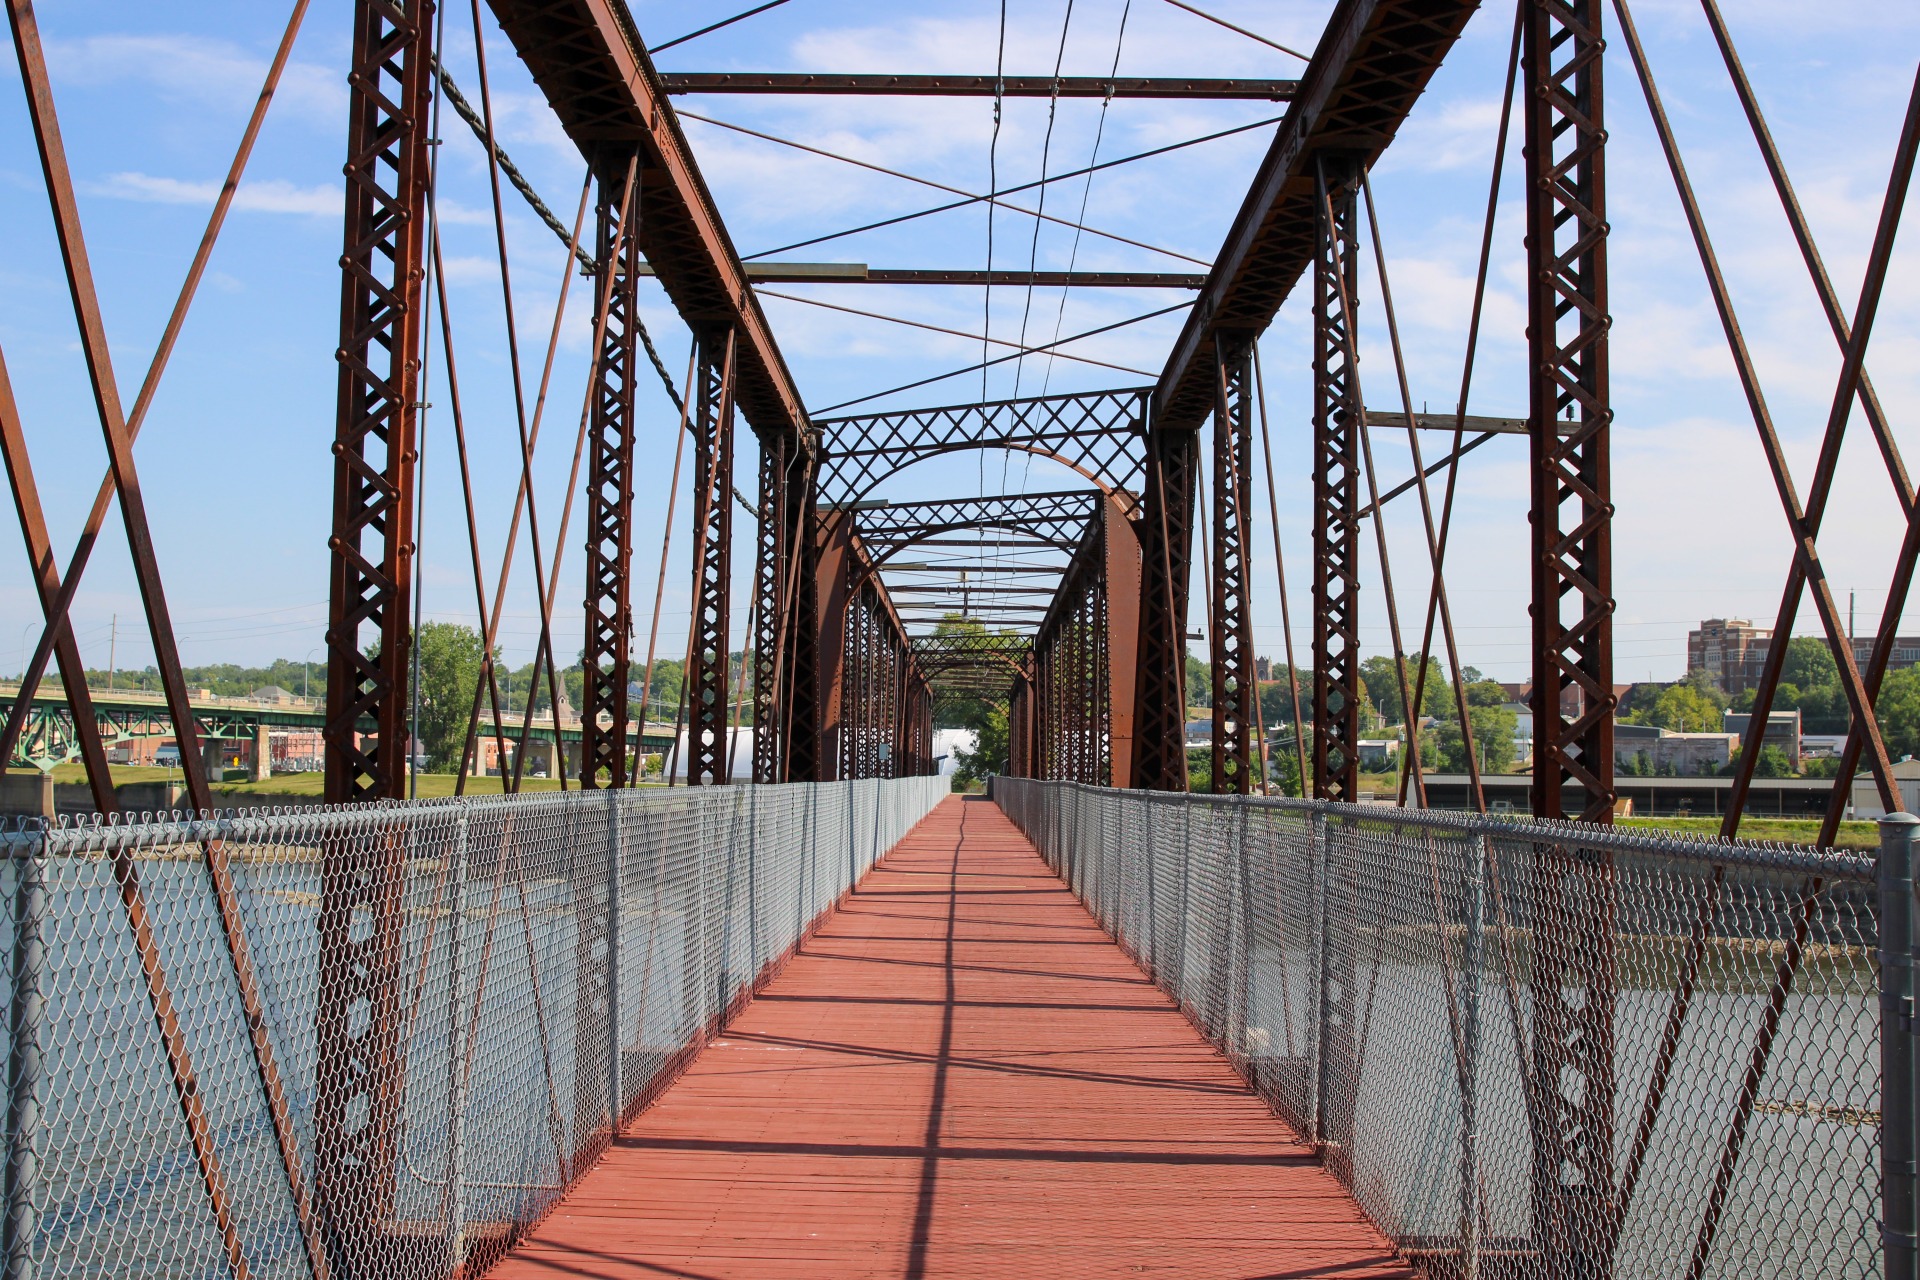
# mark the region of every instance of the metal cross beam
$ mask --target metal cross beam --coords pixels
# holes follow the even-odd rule
[[[1104,490],[1138,494],[1144,469],[1142,442],[1147,390],[1130,389],[969,404],[819,420],[824,452],[819,498],[835,505],[861,500],[885,479],[918,462],[944,454],[981,449],[1001,449],[1049,456],[1094,481]]]
[[[1288,101],[1295,95],[1299,81],[1279,80],[1159,77],[1015,76],[692,72],[662,73],[659,79],[669,94],[743,94],[1072,98],[1138,98],[1168,100]]]
[[[744,262],[747,278],[754,283],[844,283],[1022,287],[1030,285],[1046,287],[1159,288],[1200,289],[1208,279],[1204,274],[1147,271],[1041,270],[996,269],[992,270],[875,268],[863,263],[758,262]],[[650,265],[641,264],[636,273],[650,277],[656,274]]]

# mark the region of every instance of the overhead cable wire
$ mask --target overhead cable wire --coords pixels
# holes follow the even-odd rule
[[[1001,0],[1000,5],[992,118],[993,122],[989,148],[989,192],[997,186],[997,148],[1003,122],[1004,58],[1007,18],[1007,0]],[[985,267],[988,273],[983,286],[982,375],[981,397],[984,402],[988,397],[988,369],[990,364],[987,355],[991,325],[991,273],[994,267],[995,201],[988,201],[986,224],[986,252]],[[981,491],[984,496],[984,464],[982,460]]]
[[[794,302],[971,340],[979,339],[994,345],[1011,348],[1022,354],[1031,354],[1041,350],[1023,344],[891,315],[854,308],[763,288],[754,290],[760,296]],[[1156,377],[1153,372],[1065,353],[1052,353],[1062,358],[1144,377]]]
[[[1036,214],[1044,216],[1051,142],[1057,120],[1058,86],[1073,9],[1073,0],[1067,0],[1054,69],[1054,92],[1050,95],[1046,130],[1044,134],[1040,171],[1040,192]],[[1030,320],[1037,273],[1038,244],[1042,227],[1042,217],[1035,216],[1030,244],[1029,267],[1019,342],[1024,346]],[[1018,397],[1024,366],[1024,360],[1015,365],[1014,397]],[[1103,102],[1102,117],[1104,121],[1105,107]]]
[[[789,139],[687,111],[679,111],[679,116],[859,167],[964,197],[950,204],[745,255],[743,260],[749,261],[921,217],[985,202],[1016,212],[1075,228],[1076,224],[1052,215],[1040,214],[1028,207],[1007,203],[1001,196],[1041,185],[1035,181],[1001,191],[980,194]],[[1274,117],[1107,163],[1109,167],[1276,123],[1284,117]],[[1213,265],[1206,260],[1093,227],[1079,227],[1087,233],[1206,267]],[[1057,181],[1081,175],[1084,170],[1054,176],[1050,181]]]
[[[1274,49],[1311,63],[1310,56],[1200,9],[1184,0],[1166,0],[1173,6]]]
[[[1103,100],[1096,127],[1096,133],[1089,163],[1083,171],[1086,177],[1077,222],[1085,224],[1093,175],[1101,167],[1098,158],[1104,135],[1104,128],[1113,97],[1110,91]],[[1110,82],[1116,78],[1124,44],[1127,20],[1130,13],[1131,0],[1127,0],[1123,6],[1109,78]],[[1071,285],[1062,288],[1057,311],[1054,337],[1058,338],[1064,323],[1064,310]],[[1067,270],[1070,277],[1076,266],[1082,234],[1077,228],[1071,244]],[[1050,358],[1044,369],[1042,395],[1049,390],[1053,363]]]
[[[650,57],[784,4],[789,0],[771,0],[765,3],[717,22],[651,47],[647,51]]]
[[[1150,312],[1076,334],[1049,344],[1031,348],[1029,354],[1045,352],[1057,347],[1133,325],[1194,306],[1192,299]],[[889,395],[975,372],[979,366],[968,366],[877,392],[871,393],[818,410],[810,410],[810,416],[819,416]],[[995,357],[989,364],[998,364],[1019,358],[1018,354]]]

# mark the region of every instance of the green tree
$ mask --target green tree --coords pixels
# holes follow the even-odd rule
[[[1186,696],[1189,707],[1212,707],[1211,667],[1189,651],[1185,657]]]
[[[1270,679],[1259,684],[1259,695],[1262,712],[1269,727],[1292,724],[1294,717],[1292,692],[1288,667],[1283,664],[1272,664]],[[1308,721],[1312,720],[1313,672],[1300,667],[1295,673],[1299,685],[1301,717]]]
[[[1886,746],[1893,757],[1920,755],[1920,667],[1911,667],[1888,673],[1875,704]]]
[[[1360,674],[1366,693],[1384,724],[1401,724],[1405,719],[1400,694],[1400,680],[1393,657],[1376,654],[1360,663]],[[1422,717],[1444,716],[1452,705],[1451,687],[1443,677],[1438,658],[1428,661],[1426,690],[1419,703]],[[1406,658],[1406,681],[1410,690],[1420,677],[1418,655]]]
[[[472,628],[458,623],[424,622],[419,631],[415,647],[419,665],[419,743],[428,756],[427,768],[438,773],[456,769],[464,750],[466,725],[474,689],[481,671],[483,647],[480,635]]]
[[[1665,688],[1647,709],[1635,712],[1631,718],[1634,723],[1647,724],[1679,732],[1720,732],[1722,727],[1721,708],[1725,696],[1718,703],[1701,690],[1695,682],[1688,681]]]
[[[1189,791],[1196,794],[1210,793],[1212,789],[1212,766],[1211,748],[1187,748],[1187,762]]]
[[[1010,746],[1010,730],[1007,708],[986,703],[970,728],[974,730],[975,742],[972,748],[956,747],[955,790],[964,789],[1002,771],[1007,762]]]
[[[1781,747],[1763,746],[1754,771],[1756,777],[1767,778],[1782,778],[1795,776],[1790,759]],[[1736,747],[1728,764],[1718,771],[1724,775],[1732,775],[1737,771],[1740,752]]]
[[[1803,690],[1821,686],[1837,685],[1839,681],[1838,667],[1824,639],[1813,637],[1797,637],[1788,640],[1781,678]]]
[[[1727,709],[1729,698],[1711,672],[1703,667],[1689,672],[1687,677],[1682,683],[1698,693],[1718,710]]]
[[[1489,774],[1509,772],[1515,760],[1514,739],[1519,724],[1516,714],[1502,705],[1488,707],[1470,706],[1474,745],[1481,772]],[[1422,767],[1425,772],[1466,773],[1468,764],[1461,727],[1456,718],[1450,717],[1438,722],[1424,733],[1421,739]]]

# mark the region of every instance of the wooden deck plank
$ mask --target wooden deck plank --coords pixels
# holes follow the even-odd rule
[[[961,1277],[1403,1277],[1409,1275],[1343,1190],[1089,916],[995,805],[957,797],[944,803],[889,853],[774,981],[619,1140],[542,1225],[489,1274],[502,1280],[669,1277],[697,1280]]]

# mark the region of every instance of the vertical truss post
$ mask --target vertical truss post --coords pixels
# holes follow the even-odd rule
[[[730,615],[735,334],[730,330],[700,335],[695,409],[695,494],[693,568],[692,660],[686,678],[688,690],[688,785],[722,785],[729,781],[728,698]]]
[[[329,611],[325,795],[331,804],[404,796],[410,638],[407,613],[411,580],[415,454],[430,90],[431,0],[357,0],[352,54],[342,298]],[[364,725],[374,736],[366,745],[359,736]]]
[[[1524,78],[1529,320],[1535,756],[1532,803],[1540,816],[1611,822],[1613,794],[1609,427],[1601,0],[1531,0],[1524,8]],[[1539,893],[1544,910],[1536,945],[1532,1062],[1535,1096],[1547,1102],[1533,1140],[1533,1219],[1538,1248],[1560,1276],[1599,1277],[1610,1274],[1615,1204],[1614,873],[1611,859],[1541,845]],[[1584,797],[1570,807],[1574,786]]]
[[[1358,433],[1365,428],[1355,369],[1349,368],[1347,322],[1341,294],[1357,309],[1358,246],[1355,231],[1356,176],[1329,158],[1318,166],[1316,207],[1319,226],[1313,276],[1314,657],[1312,791],[1315,798],[1351,802],[1357,795],[1360,692],[1358,622],[1360,589],[1357,499],[1360,481]]]
[[[1600,0],[1537,0],[1528,7],[1525,44],[1528,306],[1533,589],[1534,812],[1540,816],[1610,823],[1614,798],[1609,438],[1608,339]],[[1566,793],[1571,783],[1585,794],[1577,801]]]
[[[1251,494],[1252,382],[1252,342],[1242,335],[1216,337],[1217,401],[1214,417],[1211,617],[1209,627],[1212,679],[1212,782],[1215,793],[1248,794],[1258,745],[1252,740],[1257,687],[1248,585],[1247,509]]]
[[[632,556],[633,468],[638,317],[635,294],[641,260],[635,227],[621,225],[624,201],[629,222],[637,222],[638,199],[626,195],[627,164],[607,164],[604,172],[621,174],[617,181],[600,180],[597,210],[596,277],[602,295],[598,311],[605,317],[600,350],[594,368],[587,512],[586,610],[580,783],[585,789],[607,786],[620,789],[626,782],[631,635],[630,569]]]
[[[755,579],[756,598],[761,602],[754,644],[753,727],[753,779],[756,783],[785,781],[789,771],[792,723],[787,710],[792,698],[789,679],[794,670],[795,646],[801,629],[796,624],[796,599],[801,581],[795,562],[807,528],[806,459],[798,435],[784,432],[761,438]]]
[[[1099,780],[1103,785],[1125,787],[1132,784],[1135,747],[1135,713],[1142,589],[1141,546],[1138,532],[1111,494],[1104,498],[1099,515],[1103,529],[1103,624],[1106,680],[1108,769]]]
[[[358,0],[354,9],[342,286],[327,672],[325,797],[331,804],[404,796],[410,640],[407,612],[413,563],[414,481],[430,90],[432,0]],[[404,922],[398,890],[404,851],[397,839],[377,834],[325,849],[318,925],[322,974],[316,1005],[315,1188],[321,1229],[340,1275],[378,1274],[392,1236],[401,1090],[400,996]]]
[[[1141,527],[1142,562],[1139,653],[1140,660],[1134,721],[1134,787],[1163,791],[1184,791],[1188,788],[1185,741],[1185,672],[1192,531],[1198,473],[1198,446],[1195,432],[1155,427],[1148,431],[1146,489]]]
[[[818,642],[820,601],[817,586],[819,567],[819,520],[815,502],[817,490],[815,469],[803,466],[801,483],[789,489],[790,553],[796,557],[784,674],[776,713],[782,717],[785,752],[781,781],[820,781],[821,683]]]
[[[1033,777],[1030,755],[1029,735],[1032,695],[1032,687],[1024,673],[1016,680],[1009,702],[1009,752],[1006,768],[1009,775],[1016,777]]]

